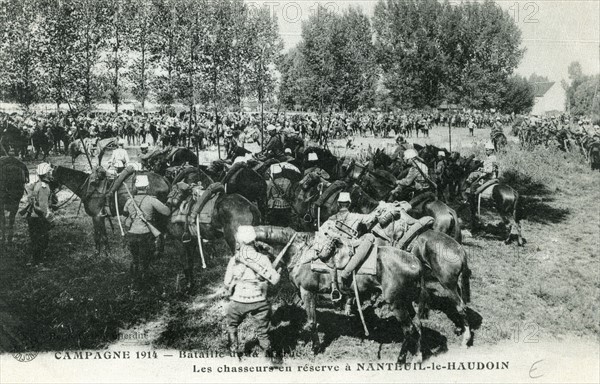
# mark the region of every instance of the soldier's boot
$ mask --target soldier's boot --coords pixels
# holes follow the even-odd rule
[[[237,330],[229,330],[228,333],[228,337],[229,347],[230,351],[233,356],[240,356],[240,350]]]
[[[332,282],[331,287],[331,293],[330,295],[332,302],[336,303],[342,299],[342,295],[339,289],[338,278],[337,267],[336,269],[335,263],[332,268],[330,273],[331,273]]]
[[[359,245],[356,249],[354,254],[340,275],[342,282],[344,286],[350,286],[350,277],[352,276],[352,272],[354,271],[361,265],[368,255],[372,247],[375,240],[374,235],[369,233],[361,237],[361,241]]]

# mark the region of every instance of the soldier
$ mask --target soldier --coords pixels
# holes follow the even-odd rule
[[[338,198],[339,213],[329,218],[320,228],[315,238],[316,252],[314,258],[318,258],[325,262],[333,258],[336,249],[339,243],[349,243],[353,250],[353,255],[350,261],[340,275],[343,285],[348,288],[352,273],[365,259],[372,247],[375,240],[374,236],[368,232],[374,227],[377,222],[377,211],[367,214],[352,213],[348,211],[351,201],[349,192],[341,192]],[[337,269],[334,261],[332,267],[332,283],[331,300],[335,302],[339,301],[342,297],[338,286]]]
[[[390,195],[390,201],[401,200],[408,200],[408,194],[413,191],[415,195],[431,190],[431,181],[427,178],[428,172],[428,168],[424,161],[419,157],[417,151],[413,149],[409,149],[404,152],[404,160],[410,164],[410,168],[406,177],[396,182],[397,188],[392,191]]]
[[[477,171],[471,173],[465,181],[470,184],[470,189],[468,193],[465,189],[464,196],[465,203],[468,202],[469,195],[473,198],[475,192],[478,187],[480,181],[485,181],[493,179],[498,177],[498,165],[496,156],[494,154],[494,146],[492,142],[487,142],[485,146],[486,158],[483,163],[483,167],[478,169]]]
[[[126,237],[129,248],[132,255],[132,262],[131,267],[134,277],[138,276],[141,261],[142,264],[142,273],[141,278],[143,280],[147,271],[150,259],[150,255],[156,255],[155,236],[152,232],[154,224],[159,215],[166,216],[170,214],[170,209],[166,206],[155,197],[147,194],[149,183],[147,176],[137,176],[135,182],[135,194],[134,199],[129,198],[124,207],[124,216],[128,216],[131,223],[129,230]]]
[[[438,198],[443,201],[445,200],[442,187],[445,183],[444,176],[445,178],[447,164],[446,162],[445,151],[439,151],[437,155],[437,162],[435,168],[435,181],[440,188],[438,188]]]
[[[468,126],[470,136],[474,136],[474,131],[477,127],[475,123],[473,118],[472,117],[469,121]]]
[[[289,196],[290,192],[291,184],[290,180],[282,176],[282,167],[278,164],[273,164],[270,169],[271,173],[271,179],[267,181],[267,191],[269,223],[272,225],[286,227],[290,224],[291,207],[289,202],[290,198]]]
[[[118,148],[113,151],[111,158],[108,163],[116,168],[117,172],[121,172],[124,168],[124,166],[130,162],[130,160],[127,151],[124,149],[125,141],[124,139],[118,139]]]
[[[46,256],[49,240],[49,232],[53,224],[54,218],[52,211],[54,200],[53,194],[49,184],[51,180],[51,166],[47,163],[42,163],[37,166],[36,172],[38,176],[39,180],[30,187],[29,202],[30,206],[27,217],[28,229],[31,242],[32,264],[39,264]]]
[[[267,144],[264,149],[260,152],[260,156],[265,160],[272,158],[278,159],[284,155],[284,147],[283,142],[280,136],[277,132],[277,129],[274,125],[270,124],[267,127],[267,131],[270,136],[270,138]]]
[[[414,148],[412,144],[408,143],[404,136],[399,134],[396,138],[396,142],[397,146],[394,152],[391,156],[393,160],[402,160],[404,155],[404,152],[408,149],[412,149]]]
[[[254,316],[258,325],[256,331],[259,344],[268,357],[271,353],[271,345],[268,334],[270,325],[271,307],[267,297],[268,284],[276,285],[280,279],[280,273],[273,268],[267,255],[259,252],[255,247],[256,234],[253,226],[239,226],[236,236],[238,250],[229,262],[224,279],[224,283],[230,294],[230,302],[227,308],[226,315],[230,347],[232,353],[241,354],[244,350],[239,346],[238,333],[238,327],[248,314]]]

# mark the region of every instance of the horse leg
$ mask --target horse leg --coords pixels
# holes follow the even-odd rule
[[[14,226],[16,215],[18,208],[18,201],[14,208],[10,210],[9,215],[9,219],[7,233],[5,239],[7,247],[12,245],[12,243],[14,232]],[[2,220],[4,221],[4,213],[2,210],[2,214],[0,216],[2,216]]]
[[[301,293],[301,297],[304,304],[305,309],[307,316],[307,322],[304,327],[304,331],[308,331],[311,338],[313,354],[317,354],[320,350],[320,342],[317,330],[316,309],[316,297],[314,293],[310,292],[305,289],[301,287],[300,289]]]
[[[467,311],[467,307],[458,291],[458,284],[455,289],[450,289],[447,287],[445,287],[449,294],[449,298],[455,303],[455,307],[460,319],[461,324],[459,324],[460,328],[457,328],[456,333],[458,336],[461,332],[463,335],[461,346],[466,349],[472,337],[470,326],[468,322]]]
[[[409,312],[409,307],[412,308],[412,304],[408,300],[408,305],[401,303],[394,303],[392,306],[392,310],[402,329],[403,339],[397,362],[400,363],[406,363],[406,359],[409,351],[410,344],[413,338],[411,334],[413,326],[412,317],[418,317],[414,313],[414,309],[412,309],[414,316]],[[414,326],[419,330],[415,334],[416,336],[415,341],[418,349],[415,355],[415,359],[422,360],[420,348],[420,334],[421,336],[420,320],[418,320],[419,327]]]

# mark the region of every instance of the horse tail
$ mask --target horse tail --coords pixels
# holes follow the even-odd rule
[[[467,258],[465,253],[465,262],[461,274],[461,293],[463,301],[467,305],[471,299],[470,282],[470,278],[472,273],[468,266]],[[463,248],[463,252],[466,252],[464,250]]]
[[[451,209],[449,209],[450,215],[452,216],[453,224],[454,239],[460,244],[462,244],[462,234],[457,214],[455,210]]]
[[[425,276],[422,270],[420,281],[420,291],[418,301],[418,312],[419,318],[424,319],[428,318],[429,310],[429,295],[426,287]]]

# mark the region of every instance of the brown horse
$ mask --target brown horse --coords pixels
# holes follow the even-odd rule
[[[469,204],[472,230],[478,228],[479,222],[479,197],[483,200],[491,200],[493,203],[504,224],[507,228],[508,233],[504,243],[508,244],[511,242],[515,231],[518,245],[522,247],[523,243],[520,222],[517,214],[519,199],[519,193],[511,187],[502,183],[489,186],[480,196],[472,196],[469,200]],[[461,184],[461,193],[470,187],[466,181]]]
[[[467,315],[467,305],[470,301],[470,280],[471,272],[468,266],[467,256],[463,246],[445,234],[434,230],[427,230],[417,236],[413,241],[408,244],[408,248],[422,263],[426,281],[438,281],[453,304],[460,318],[456,333],[463,334],[462,346],[466,348],[472,337]],[[400,240],[403,234],[402,223],[398,221],[387,226],[384,231],[394,245]],[[427,312],[427,298],[425,298],[420,307],[421,315],[425,316]]]
[[[407,212],[411,215],[411,216],[418,219],[427,216],[434,217],[434,222],[433,229],[439,232],[447,234],[460,244],[462,243],[462,239],[461,228],[456,211],[440,200],[436,198],[435,194],[431,192],[427,192],[416,197],[409,202],[413,208]]]
[[[26,165],[19,160],[13,157],[8,156],[6,157],[0,157],[0,247],[4,245],[11,245],[13,236],[15,218],[19,207],[19,203],[23,195],[25,189],[24,185],[29,181],[29,173]],[[8,212],[8,225],[6,225],[6,220],[5,213]]]
[[[395,317],[400,323],[404,337],[398,358],[398,362],[405,362],[409,351],[414,355],[414,361],[418,362],[422,361],[421,346],[421,323],[418,312],[413,308],[413,302],[419,302],[423,295],[422,289],[423,285],[422,267],[419,261],[414,255],[393,247],[385,246],[379,248],[376,275],[356,275],[356,283],[360,298],[364,301],[372,298],[373,294],[379,294],[383,302],[390,305]],[[307,325],[303,328],[311,334],[313,352],[317,353],[321,350],[320,341],[317,331],[317,296],[330,294],[332,281],[330,273],[319,273],[312,270],[309,261],[311,257],[305,256],[314,251],[311,246],[314,240],[314,234],[304,232],[297,235],[287,252],[290,261],[287,266],[291,282],[298,290],[305,310],[307,314]],[[255,227],[258,240],[278,248],[285,246],[295,233],[293,229],[267,226]],[[341,244],[340,252],[349,252],[347,244]],[[354,295],[348,289],[345,294]]]

